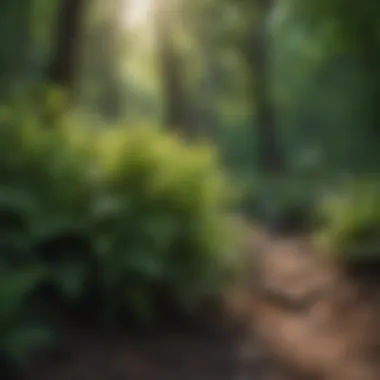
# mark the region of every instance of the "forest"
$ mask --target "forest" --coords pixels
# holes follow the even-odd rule
[[[380,336],[380,91],[380,3],[373,0],[93,0],[1,0],[0,15],[0,377],[6,380],[154,380],[158,379],[347,380],[378,380]],[[297,330],[314,330],[314,318],[322,320],[322,330],[298,339]],[[254,347],[255,355],[240,355],[244,343]]]

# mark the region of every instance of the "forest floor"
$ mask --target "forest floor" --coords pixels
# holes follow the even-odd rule
[[[325,263],[313,253],[313,249],[305,238],[279,238],[256,232],[252,238],[249,260],[252,264],[249,284],[244,291],[238,290],[230,295],[228,303],[230,314],[239,317],[245,328],[224,333],[171,329],[144,336],[135,334],[107,333],[94,332],[88,329],[71,328],[65,332],[59,352],[36,361],[28,373],[26,380],[208,380],[379,380],[380,374],[380,326],[378,317],[380,313],[379,293],[374,285],[367,286],[349,281],[337,268]]]

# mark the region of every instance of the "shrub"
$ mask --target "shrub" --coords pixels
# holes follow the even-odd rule
[[[78,272],[78,256],[73,260],[71,255],[59,255],[58,251],[50,251],[50,257],[45,257],[41,248],[46,245],[54,231],[64,231],[68,228],[85,228],[89,221],[89,205],[91,201],[90,189],[87,173],[86,152],[81,150],[76,138],[70,137],[57,127],[53,130],[46,129],[39,119],[27,110],[18,112],[14,109],[9,113],[3,113],[0,122],[0,306],[0,358],[2,363],[14,363],[17,368],[33,349],[50,339],[51,335],[46,325],[36,297],[47,284],[55,289],[57,294],[62,293],[64,298],[73,297],[73,286],[69,286],[73,281],[66,263],[72,262],[70,269]],[[62,268],[66,268],[62,276],[57,275]],[[81,277],[85,276],[82,270]]]
[[[48,130],[43,128],[39,119],[31,115],[20,120],[15,117],[10,117],[1,121],[0,160],[0,195],[17,197],[16,203],[21,202],[29,214],[30,220],[37,232],[37,227],[44,229],[43,225],[48,219],[48,225],[66,222],[68,224],[82,222],[88,208],[90,188],[87,179],[87,167],[83,159],[84,154],[73,141],[64,132],[57,129]]]
[[[203,146],[185,146],[174,138],[156,130],[143,129],[129,132],[113,131],[101,136],[98,142],[97,151],[99,169],[98,186],[98,202],[109,206],[107,212],[100,211],[96,236],[96,245],[101,248],[102,283],[110,308],[133,308],[140,316],[152,314],[153,299],[158,291],[165,292],[167,297],[182,307],[190,306],[197,297],[218,289],[230,264],[231,255],[235,254],[230,239],[231,228],[228,224],[228,213],[231,200],[226,180],[218,167],[216,156],[212,150]]]
[[[353,264],[365,261],[379,261],[380,257],[380,196],[379,198],[380,183],[374,181],[362,179],[357,179],[345,184],[334,192],[332,192],[322,199],[320,209],[321,216],[324,220],[324,226],[316,235],[319,246],[325,251],[344,262],[349,262]]]
[[[42,262],[50,268],[51,272],[56,268],[64,267],[63,263],[72,256],[66,257],[58,252],[51,252],[49,258],[40,256],[40,252],[36,252],[36,247],[42,247],[42,242],[47,239],[51,239],[52,234],[66,233],[67,229],[87,230],[90,222],[90,205],[92,201],[92,191],[88,173],[88,153],[74,131],[61,128],[57,125],[50,129],[43,125],[40,119],[26,110],[21,114],[14,112],[2,119],[0,134],[0,208],[1,236],[0,243],[7,246],[6,250],[21,250],[15,246],[22,244],[25,258],[31,263]],[[9,219],[18,220],[22,227],[9,231]],[[62,280],[57,286],[67,289],[67,279],[71,276],[61,276]],[[56,275],[54,281],[58,281],[60,277]]]
[[[52,337],[51,332],[44,326],[40,324],[33,313],[32,305],[28,304],[28,297],[39,285],[43,278],[43,268],[39,266],[32,266],[28,268],[15,270],[7,266],[3,261],[0,272],[0,360],[3,365],[16,368],[26,363],[31,353],[35,348],[39,348],[49,342]],[[0,373],[4,376],[9,374],[4,373],[5,369],[0,367]]]
[[[159,130],[145,128],[137,130],[115,129],[93,132],[80,125],[58,125],[49,128],[37,118],[27,112],[20,114],[14,112],[3,117],[0,134],[0,244],[3,249],[0,257],[15,272],[38,267],[42,268],[41,278],[37,285],[26,286],[25,290],[33,301],[48,296],[71,308],[91,304],[91,313],[113,319],[131,313],[141,319],[152,319],[162,296],[178,309],[190,310],[202,296],[219,292],[237,258],[230,220],[231,195],[214,151],[208,147],[199,145],[188,146]]]

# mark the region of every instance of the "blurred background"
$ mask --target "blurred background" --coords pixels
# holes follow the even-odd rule
[[[132,326],[140,331],[168,320],[193,321],[205,313],[204,304],[218,304],[226,290],[246,275],[245,252],[255,255],[249,242],[258,228],[277,235],[308,236],[318,248],[320,255],[342,268],[365,270],[377,268],[380,252],[380,4],[373,0],[87,0],[2,0],[0,11],[0,368],[8,377],[27,368],[33,350],[51,346],[63,324],[74,319],[90,326]]]

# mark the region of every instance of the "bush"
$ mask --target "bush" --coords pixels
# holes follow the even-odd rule
[[[25,119],[9,118],[1,122],[0,159],[0,196],[8,201],[9,197],[18,198],[11,201],[27,212],[35,231],[45,229],[46,221],[49,226],[61,223],[71,224],[73,220],[77,223],[87,217],[86,212],[90,198],[90,189],[88,179],[87,166],[84,159],[85,153],[80,151],[77,144],[64,133],[58,130],[43,130],[37,118],[25,117]]]
[[[46,344],[52,339],[52,333],[38,321],[33,313],[33,308],[28,302],[28,297],[38,286],[43,277],[43,271],[41,267],[32,267],[24,269],[13,270],[6,266],[2,263],[0,278],[0,306],[1,310],[0,317],[0,359],[1,363],[8,363],[16,368],[22,364],[26,364],[30,354],[34,349]],[[4,369],[0,367],[0,373],[5,376]]]
[[[44,318],[40,309],[36,297],[47,284],[55,289],[57,295],[62,293],[66,298],[73,295],[72,277],[67,270],[60,278],[57,273],[72,256],[60,257],[57,251],[50,252],[49,258],[43,255],[43,247],[55,230],[60,231],[74,227],[86,228],[90,220],[91,187],[87,178],[86,153],[81,151],[73,138],[69,139],[62,131],[43,129],[41,122],[34,114],[24,110],[17,113],[13,108],[12,112],[2,114],[0,122],[0,265],[1,269],[0,300],[0,362],[13,362],[17,368],[35,348],[48,341],[51,336],[48,326],[44,325]],[[73,267],[77,268],[78,256]],[[4,370],[2,363],[0,372]]]
[[[96,245],[101,248],[103,288],[107,291],[106,299],[113,299],[111,307],[133,309],[145,315],[152,313],[152,303],[149,299],[159,288],[182,306],[190,306],[197,297],[218,288],[223,280],[233,251],[229,237],[231,228],[228,224],[227,212],[231,201],[226,180],[218,168],[217,161],[213,151],[203,146],[186,147],[174,138],[160,132],[146,129],[128,132],[112,131],[99,137],[97,149],[98,165],[100,174],[98,178],[98,203],[109,207],[107,211],[100,211]]]
[[[33,264],[42,262],[52,270],[52,262],[61,267],[63,257],[58,258],[58,252],[51,252],[49,258],[40,256],[40,252],[36,252],[36,248],[42,246],[42,242],[53,234],[75,228],[85,230],[89,228],[91,219],[90,208],[92,200],[92,190],[88,172],[88,152],[81,146],[72,131],[57,128],[53,129],[42,128],[41,120],[26,111],[20,114],[14,112],[2,120],[0,135],[0,228],[0,244],[7,252],[12,251],[14,256],[16,252],[23,253],[24,258],[22,264],[27,262]],[[59,286],[66,287],[67,280],[64,275]],[[8,257],[8,261],[14,261],[15,257]]]
[[[17,316],[30,316],[25,310],[40,309],[39,316],[54,302],[71,310],[86,307],[96,320],[105,317],[111,322],[131,314],[139,320],[153,321],[163,299],[179,310],[193,311],[203,297],[220,291],[234,268],[236,256],[235,234],[230,223],[232,198],[227,181],[219,167],[215,152],[211,148],[201,145],[187,146],[162,131],[144,128],[137,130],[114,129],[92,132],[79,125],[56,125],[49,128],[29,112],[13,113],[3,116],[0,128],[0,258],[8,271],[2,284],[7,293],[17,304]],[[23,318],[18,325],[14,304],[3,303],[0,292],[0,301],[5,319],[0,319],[0,329],[22,334]],[[12,345],[4,346],[0,340],[0,349],[10,353]],[[34,272],[38,269],[38,276],[29,278],[25,273]],[[19,288],[8,286],[24,278]],[[16,325],[9,330],[8,321],[14,321]]]
[[[352,263],[353,265],[366,261],[372,262],[380,260],[380,183],[374,181],[362,179],[357,179],[345,184],[322,199],[320,209],[320,214],[324,221],[324,227],[317,234],[317,242],[322,249],[343,262]]]

